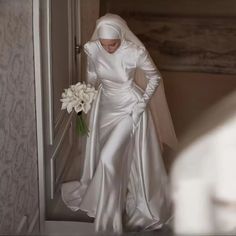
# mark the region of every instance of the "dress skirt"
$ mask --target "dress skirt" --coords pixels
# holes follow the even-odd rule
[[[86,211],[88,215],[95,218],[95,229],[99,232],[110,232],[121,233],[125,231],[133,231],[152,230],[160,228],[168,219],[170,215],[170,205],[168,180],[162,158],[159,140],[158,140],[151,114],[148,108],[144,112],[141,117],[138,125],[134,126],[131,115],[134,105],[141,99],[143,91],[131,81],[124,83],[117,83],[107,80],[103,80],[98,89],[98,93],[90,113],[90,133],[87,140],[83,172],[82,178],[78,181],[67,182],[62,185],[62,198],[66,205],[74,211],[81,209],[81,210]]]

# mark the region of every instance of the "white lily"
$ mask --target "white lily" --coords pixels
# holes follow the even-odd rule
[[[89,84],[85,85],[87,84],[79,82],[77,84],[73,85],[72,85],[62,93],[62,99],[59,100],[63,103],[61,109],[67,109],[67,113],[71,113],[73,109],[74,109],[76,113],[82,111],[87,114],[91,107],[91,104],[95,97],[97,93],[97,92],[94,87]]]

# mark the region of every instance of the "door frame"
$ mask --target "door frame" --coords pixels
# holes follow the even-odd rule
[[[42,71],[42,58],[41,51],[42,53],[41,42],[41,20],[40,16],[41,6],[41,0],[33,0],[33,39],[34,61],[35,92],[36,106],[36,118],[37,140],[37,145],[38,167],[38,180],[39,202],[39,228],[40,232],[43,232],[45,227],[45,181],[44,160],[44,144],[43,121],[43,99],[42,101],[43,94]]]

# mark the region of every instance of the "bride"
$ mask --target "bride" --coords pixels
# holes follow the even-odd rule
[[[98,20],[91,40],[84,45],[84,50],[87,55],[87,82],[98,87],[98,93],[90,113],[90,134],[87,140],[84,165],[82,178],[78,181],[71,181],[62,185],[62,199],[69,208],[74,211],[81,210],[86,211],[89,216],[95,218],[95,228],[97,232],[109,232],[120,233],[128,231],[154,230],[162,227],[170,216],[170,200],[168,192],[168,180],[162,158],[161,141],[162,134],[157,136],[154,123],[148,106],[149,102],[161,80],[160,74],[144,46],[139,40],[129,29],[125,21],[119,16],[112,14],[107,14]],[[138,77],[144,76],[148,82],[144,91],[133,80]],[[164,121],[172,127],[172,122],[168,112]],[[161,111],[168,111],[168,106]]]

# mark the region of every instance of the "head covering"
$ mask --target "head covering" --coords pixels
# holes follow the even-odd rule
[[[126,21],[119,16],[115,14],[107,13],[107,14],[99,18],[96,22],[96,26],[93,34],[90,40],[92,41],[97,39],[102,38],[101,36],[106,34],[108,38],[109,36],[111,37],[113,36],[110,35],[115,34],[115,30],[119,32],[119,38],[122,40],[126,40],[131,41],[137,45],[145,47],[144,46],[142,42],[141,42],[129,28],[127,25]],[[101,28],[101,33],[100,31]]]
[[[120,28],[116,25],[109,24],[107,23],[103,23],[105,24],[101,24],[98,29],[98,37],[101,39],[120,39],[121,37],[121,32]]]
[[[165,151],[164,146],[168,151],[175,149],[177,145],[177,140],[172,120],[169,110],[165,95],[164,88],[162,80],[156,92],[150,102],[150,107],[152,112],[155,125],[162,146],[162,150]],[[90,41],[94,41],[97,40],[103,36],[107,35],[107,37],[112,37],[116,34],[115,30],[119,31],[121,42],[130,41],[138,46],[145,48],[143,44],[129,28],[127,25],[126,21],[119,16],[115,14],[108,13],[100,18],[96,22],[96,26]],[[137,67],[135,75],[135,81],[143,90],[146,86],[146,79],[143,71],[138,68]],[[110,26],[109,30],[107,26]]]

